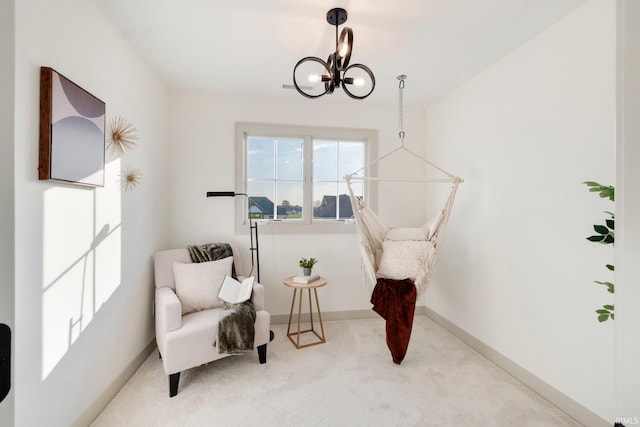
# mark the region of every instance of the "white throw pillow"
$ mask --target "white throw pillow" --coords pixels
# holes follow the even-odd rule
[[[425,225],[424,227],[412,228],[392,228],[387,232],[386,239],[389,240],[399,241],[414,240],[427,240],[429,236],[429,230]]]
[[[415,281],[415,280],[427,259],[429,252],[433,245],[427,241],[410,240],[404,241],[384,240],[382,254],[376,277],[400,280],[408,278]]]
[[[221,286],[226,275],[231,275],[232,271],[233,257],[229,256],[220,260],[198,263],[186,263],[174,262],[173,269],[176,286],[176,293],[181,303],[183,315],[193,312],[222,306],[222,302],[218,297]]]

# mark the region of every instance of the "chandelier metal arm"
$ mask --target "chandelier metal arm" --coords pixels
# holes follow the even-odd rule
[[[350,60],[351,54],[353,47],[353,32],[351,28],[345,27],[342,31],[339,40],[337,38],[336,45],[336,62],[339,70],[344,71],[348,66]]]
[[[373,72],[366,66],[362,64],[353,64],[345,69],[343,75],[346,75],[350,69],[358,68],[363,70],[368,75],[371,80],[371,88],[367,94],[363,95],[356,95],[351,92],[348,88],[346,84],[343,85],[343,88],[346,94],[351,98],[360,100],[366,98],[372,93],[375,88],[375,78]],[[344,83],[355,84],[354,79],[349,77],[344,77],[343,79]]]
[[[294,68],[293,73],[293,82],[296,90],[302,95],[308,98],[314,99],[324,95],[328,92],[327,84],[325,82],[325,91],[317,95],[308,94],[299,86],[295,77],[297,68],[301,65],[306,62],[317,62],[321,64],[325,69],[330,76],[331,72],[328,65],[328,64],[320,58],[310,56],[303,58],[297,62]],[[324,81],[325,76],[319,77]]]

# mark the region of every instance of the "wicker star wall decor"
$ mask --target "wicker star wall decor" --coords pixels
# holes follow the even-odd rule
[[[142,177],[143,175],[141,171],[133,166],[127,165],[122,170],[120,176],[120,181],[125,191],[130,191],[134,190],[138,188],[142,185],[143,179]]]
[[[112,118],[110,126],[111,130],[109,137],[109,147],[119,156],[124,155],[126,151],[133,149],[136,145],[139,138],[137,135],[137,130],[134,125],[121,116],[117,116]]]

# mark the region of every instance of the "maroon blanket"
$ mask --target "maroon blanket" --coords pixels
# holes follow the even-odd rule
[[[372,294],[371,299],[373,306],[373,310],[386,320],[386,337],[387,345],[392,355],[394,363],[400,364],[404,358],[406,354],[410,338],[417,296],[417,292],[413,281],[409,279],[399,280],[387,279],[379,278]]]

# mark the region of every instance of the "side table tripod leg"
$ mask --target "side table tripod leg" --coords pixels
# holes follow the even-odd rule
[[[294,288],[294,290],[291,307],[290,312],[289,320],[288,323],[287,336],[290,336],[290,332],[291,328],[292,317],[294,306],[295,301],[296,297],[297,289]]]
[[[300,349],[300,345],[301,325],[301,311],[303,296],[303,292],[302,289],[299,295],[298,313],[297,326],[297,334],[296,347]]]
[[[313,333],[314,329],[313,311],[312,306],[312,300],[311,289],[308,289],[309,308],[310,324],[310,329]]]
[[[319,301],[316,288],[313,288],[314,292],[318,314],[322,335],[322,343],[326,342],[323,324],[321,315],[321,311],[319,305]]]

